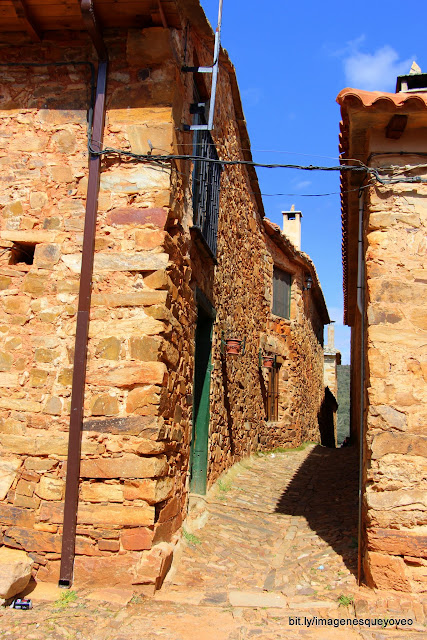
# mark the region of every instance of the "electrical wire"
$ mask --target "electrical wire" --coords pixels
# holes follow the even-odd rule
[[[342,195],[348,193],[354,192],[374,186],[375,182],[370,182],[360,187],[333,192],[309,194],[299,193],[268,193],[260,192],[256,193],[251,190],[246,190],[245,193],[252,195],[260,195],[264,197],[323,197],[337,195]],[[201,179],[194,175],[192,176],[192,185],[195,183],[201,187],[203,185],[210,185],[211,187],[215,187],[214,183]],[[173,170],[176,174],[188,177],[188,174],[178,170],[174,165]]]
[[[359,160],[340,158],[341,164],[333,166],[308,165],[273,163],[262,163],[249,160],[231,160],[211,158],[190,154],[139,154],[111,147],[106,147],[96,151],[92,146],[92,135],[93,113],[95,98],[95,68],[92,62],[84,61],[49,62],[0,62],[0,66],[13,67],[32,67],[89,66],[91,73],[91,96],[88,114],[88,152],[95,156],[113,156],[124,157],[138,161],[153,164],[160,168],[178,160],[219,164],[224,167],[239,166],[250,166],[255,168],[278,169],[286,169],[306,171],[338,172],[342,173],[350,171],[355,172],[364,172],[372,177],[382,185],[388,185],[402,183],[426,183],[426,179],[416,176],[407,176],[403,179],[399,176],[386,177],[380,174],[387,171],[405,173],[412,170],[425,167],[425,165],[419,165],[401,168],[393,166],[377,168],[367,166]],[[318,197],[336,195],[340,192],[332,192],[323,194],[260,194],[269,197],[279,196],[298,197]],[[360,164],[342,164],[351,161]]]
[[[379,169],[368,166],[362,163],[358,165],[321,166],[311,165],[282,164],[264,163],[259,163],[247,160],[229,160],[210,158],[188,154],[168,154],[162,155],[142,154],[138,154],[128,151],[107,147],[100,150],[94,150],[89,143],[89,151],[95,155],[100,156],[108,156],[115,155],[121,157],[125,157],[143,162],[153,162],[164,166],[164,163],[168,163],[174,160],[190,160],[196,162],[219,164],[224,167],[229,166],[249,166],[260,168],[277,169],[277,168],[307,171],[344,172],[350,171],[363,172],[374,176],[377,181],[383,185],[387,185],[401,183],[427,183],[427,180],[419,177],[393,178],[388,179],[381,176],[379,172],[389,170],[394,171],[396,167],[383,167]],[[417,169],[418,166],[404,167],[405,171]],[[307,197],[316,197],[318,194],[307,194]]]
[[[358,191],[361,189],[365,189],[373,186],[373,183],[369,183],[363,186],[351,189],[334,192],[322,193],[313,194],[295,193],[282,193],[270,194],[261,192],[262,197],[275,197],[279,196],[294,197],[320,197],[336,195],[341,195],[345,193],[349,193]]]
[[[305,153],[294,151],[281,150],[273,149],[260,149],[239,147],[239,150],[243,151],[247,151],[253,153],[274,153],[288,155],[295,155],[307,157],[317,158],[321,158],[340,161],[342,158],[338,156],[333,156],[321,155],[310,153]],[[193,143],[176,143],[176,146],[181,147],[193,147]],[[347,161],[357,162],[361,162],[360,160],[352,158],[346,158]],[[216,147],[215,143],[214,142],[205,144],[210,145]],[[163,149],[158,148],[157,150],[162,151],[166,151]]]
[[[158,162],[156,163],[169,162],[172,160],[187,160],[219,164],[223,166],[252,166],[258,168],[263,168],[274,169],[279,168],[309,171],[370,171],[369,167],[363,164],[357,165],[320,166],[314,165],[283,164],[277,163],[262,163],[246,160],[230,160],[210,158],[203,156],[188,154],[167,154],[163,155],[143,154],[137,154],[129,151],[106,147],[98,151],[94,149],[90,144],[89,150],[93,155],[102,156],[109,156],[113,155],[117,156],[126,157],[145,162]]]

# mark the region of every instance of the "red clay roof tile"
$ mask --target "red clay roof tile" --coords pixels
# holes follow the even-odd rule
[[[372,91],[367,91],[350,88],[344,88],[338,95],[336,101],[342,106],[346,106],[349,102],[358,103],[361,107],[368,108],[376,107],[383,108],[390,105],[396,108],[427,108],[427,92],[413,93],[391,93]]]

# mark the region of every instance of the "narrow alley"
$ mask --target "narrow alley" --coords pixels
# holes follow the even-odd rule
[[[355,576],[357,560],[357,453],[354,448],[330,449],[314,445],[296,450],[254,456],[234,466],[207,495],[206,509],[198,509],[185,528],[181,546],[163,588],[153,597],[145,597],[130,589],[101,589],[94,591],[76,588],[71,592],[57,589],[56,585],[39,584],[29,596],[35,607],[29,611],[2,609],[0,616],[0,634],[9,640],[56,640],[60,638],[102,640],[221,640],[324,638],[378,640],[385,638],[421,638],[423,630],[423,607],[407,596],[376,594],[367,589],[358,589]],[[351,625],[353,618],[390,620],[394,617],[413,619],[410,627],[369,628]],[[339,619],[350,619],[349,626],[339,626]],[[333,621],[335,626],[324,627],[325,619]]]
[[[232,592],[231,600],[240,598],[239,592],[251,590],[310,600],[321,598],[335,599],[342,593],[354,589],[357,558],[357,462],[354,449],[330,449],[310,444],[306,449],[254,457],[235,466],[214,488],[208,496],[208,521],[203,528],[187,536],[187,543],[180,562],[169,581],[168,592],[181,588],[196,589],[217,601]]]

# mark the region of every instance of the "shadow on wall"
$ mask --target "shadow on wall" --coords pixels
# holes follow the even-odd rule
[[[336,447],[335,434],[335,418],[338,407],[338,404],[335,397],[330,390],[329,387],[326,387],[324,396],[318,415],[318,422],[321,439],[321,444],[326,447]]]
[[[357,529],[358,507],[358,458],[356,448],[332,449],[316,445],[298,470],[276,505],[275,513],[305,517],[311,529],[338,553],[343,559],[347,567],[352,573],[357,574]]]

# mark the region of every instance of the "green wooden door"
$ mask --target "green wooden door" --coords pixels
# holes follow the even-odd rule
[[[191,492],[203,495],[206,493],[207,475],[208,444],[210,411],[210,390],[212,334],[213,321],[199,306],[195,345],[195,369],[193,393],[193,426],[190,458],[191,480]]]

